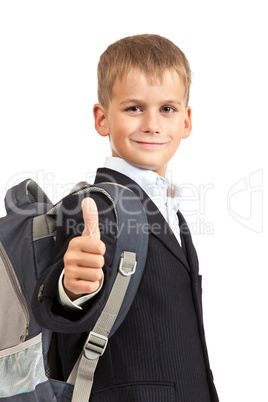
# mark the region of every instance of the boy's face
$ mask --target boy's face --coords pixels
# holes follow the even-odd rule
[[[164,178],[168,163],[178,149],[181,139],[188,137],[191,131],[191,108],[184,105],[184,85],[176,71],[166,71],[161,80],[148,81],[144,73],[132,69],[122,80],[117,79],[114,85],[112,99],[107,109],[98,104],[94,106],[95,126],[100,135],[104,136],[109,135],[112,152],[112,156],[119,157],[138,167],[153,170]]]

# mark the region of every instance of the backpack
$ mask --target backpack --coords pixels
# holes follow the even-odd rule
[[[31,299],[39,278],[52,263],[56,229],[57,216],[63,200],[54,205],[38,185],[29,178],[8,190],[5,198],[6,216],[0,219],[0,299],[1,303],[0,316],[0,399],[4,402],[58,401],[65,402],[88,402],[99,357],[104,353],[109,337],[113,335],[126,316],[134,298],[141,279],[147,255],[148,233],[144,230],[139,230],[147,221],[146,214],[139,199],[129,188],[113,183],[103,183],[96,185],[78,185],[70,196],[80,194],[100,193],[106,196],[112,204],[117,222],[117,243],[112,265],[114,280],[108,300],[95,326],[89,334],[79,357],[67,381],[63,382],[51,377],[53,369],[50,365],[52,350],[51,346],[52,332],[39,326],[34,319],[31,309]],[[127,211],[131,212],[132,225],[127,225]],[[39,289],[40,295],[43,289]]]

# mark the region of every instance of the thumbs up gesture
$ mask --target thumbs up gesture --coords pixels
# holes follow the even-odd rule
[[[97,206],[94,200],[88,197],[84,199],[83,199],[82,203],[81,203],[83,216],[84,224],[84,230],[82,234],[83,237],[100,239],[99,223]]]
[[[97,205],[93,199],[87,196],[81,203],[84,223],[84,230],[81,236],[73,238],[70,242],[64,257],[64,278],[63,282],[65,290],[68,296],[72,301],[82,296],[82,295],[94,292],[99,288],[103,274],[102,269],[104,262],[105,245],[100,239],[99,222]]]

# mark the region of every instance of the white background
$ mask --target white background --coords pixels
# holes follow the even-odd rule
[[[190,101],[193,111],[193,130],[191,136],[182,142],[180,149],[170,164],[168,173],[173,180],[184,185],[186,198],[182,205],[182,209],[191,227],[200,262],[200,270],[203,275],[203,296],[205,327],[211,363],[220,400],[224,402],[243,402],[268,401],[267,379],[268,343],[267,306],[267,225],[265,212],[267,165],[267,73],[268,69],[267,52],[267,14],[265,1],[192,1],[100,1],[18,1],[9,0],[0,2],[0,142],[1,146],[0,169],[0,216],[4,215],[3,199],[6,189],[27,177],[35,179],[54,201],[58,200],[79,180],[90,180],[95,169],[103,164],[105,155],[109,155],[108,139],[99,137],[94,130],[92,107],[96,100],[96,67],[100,55],[109,44],[125,36],[141,33],[156,33],[167,37],[176,43],[187,55],[194,75]]]

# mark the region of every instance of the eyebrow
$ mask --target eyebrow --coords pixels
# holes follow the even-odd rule
[[[169,100],[165,100],[164,99],[163,104],[173,104],[182,105],[182,102],[176,99],[167,99]]]
[[[138,104],[142,102],[143,101],[133,98],[126,98],[128,99],[124,99],[121,103],[120,101],[120,105],[128,104],[129,103],[133,103]]]
[[[128,99],[124,99],[120,104],[121,105],[130,104],[128,103],[138,104],[143,103],[143,101],[142,99],[130,98],[126,98]],[[182,102],[176,99],[167,99],[169,100],[165,100],[161,101],[161,104],[165,105],[166,104],[175,104],[181,106],[182,104]]]

